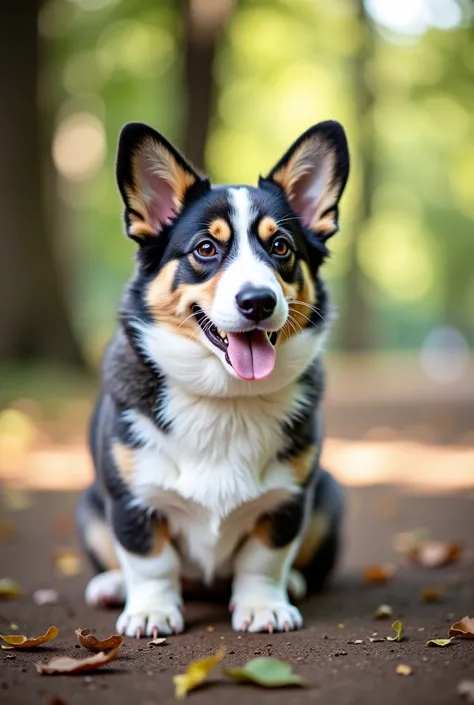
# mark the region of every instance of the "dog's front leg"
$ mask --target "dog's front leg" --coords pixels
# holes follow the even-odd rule
[[[138,638],[143,635],[149,636],[166,635],[182,632],[185,627],[181,609],[182,603],[180,588],[180,563],[178,554],[169,539],[166,521],[158,519],[147,511],[137,506],[124,506],[116,502],[112,509],[112,523],[117,542],[116,549],[125,582],[126,601],[124,609],[117,621],[117,630],[121,633]]]
[[[232,619],[232,626],[237,631],[259,632],[288,631],[300,628],[303,622],[300,611],[289,602],[287,588],[290,570],[299,547],[304,511],[304,498],[301,497],[286,503],[274,513],[261,518],[236,557],[231,601]]]

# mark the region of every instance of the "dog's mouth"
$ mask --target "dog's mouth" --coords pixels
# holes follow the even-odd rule
[[[211,323],[206,315],[198,305],[193,305],[192,310],[197,322],[208,339],[215,347],[225,353],[225,360],[234,370],[239,377],[248,380],[258,380],[263,379],[270,375],[275,365],[275,345],[280,331],[271,332],[255,329],[244,332],[224,332]]]

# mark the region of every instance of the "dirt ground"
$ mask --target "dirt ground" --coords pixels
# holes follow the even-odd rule
[[[0,542],[1,577],[12,577],[25,589],[22,597],[0,603],[0,631],[9,634],[11,622],[18,624],[18,633],[41,634],[53,623],[61,631],[56,641],[33,652],[1,651],[0,701],[13,705],[52,703],[51,696],[58,696],[68,705],[83,703],[153,705],[175,702],[172,676],[183,671],[191,660],[213,653],[223,644],[227,649],[225,664],[235,667],[258,655],[270,655],[286,660],[311,684],[305,689],[266,690],[225,680],[217,668],[206,686],[188,696],[195,705],[210,702],[221,705],[245,698],[247,703],[332,703],[339,705],[408,703],[433,705],[463,702],[455,690],[461,680],[474,680],[474,641],[458,641],[445,648],[425,648],[426,639],[446,637],[449,625],[466,615],[474,615],[474,564],[469,551],[474,549],[474,493],[432,496],[409,494],[391,486],[349,489],[345,550],[339,571],[330,590],[301,604],[305,625],[301,631],[289,634],[238,635],[230,630],[226,605],[187,604],[187,632],[158,647],[149,647],[146,640],[126,639],[118,661],[89,676],[41,676],[35,672],[34,663],[57,655],[86,656],[86,652],[78,647],[74,633],[76,627],[91,628],[103,639],[114,631],[115,612],[96,612],[84,606],[83,590],[89,573],[86,567],[80,575],[69,578],[56,574],[53,557],[56,548],[76,544],[70,518],[76,498],[75,493],[42,492],[30,495],[31,505],[20,510],[2,507],[1,518],[16,526],[16,537]],[[434,538],[464,540],[468,550],[460,564],[441,569],[429,569],[410,566],[393,551],[394,534],[421,527],[429,529]],[[407,637],[402,643],[368,641],[374,631],[383,636],[392,633],[391,621],[375,621],[373,611],[384,602],[392,606],[395,619],[402,619]],[[362,576],[364,566],[389,561],[398,564],[395,576],[384,586],[365,585]],[[55,587],[60,595],[57,605],[37,606],[31,598],[35,589]],[[420,588],[446,586],[446,595],[438,603],[422,603]],[[402,663],[411,666],[414,673],[407,677],[396,675],[395,668]],[[363,644],[347,643],[362,638]]]

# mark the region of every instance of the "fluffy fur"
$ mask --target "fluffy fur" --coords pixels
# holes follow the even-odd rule
[[[248,186],[213,187],[160,135],[146,125],[130,124],[121,133],[117,162],[117,180],[125,205],[125,222],[128,235],[139,244],[136,269],[122,300],[118,329],[106,352],[103,367],[103,391],[92,420],[90,443],[97,479],[82,498],[77,515],[81,537],[97,573],[86,588],[86,600],[93,605],[126,602],[116,628],[130,636],[165,634],[183,631],[182,585],[231,584],[232,625],[236,630],[265,631],[296,629],[302,625],[301,613],[288,599],[288,588],[301,597],[306,587],[293,565],[300,567],[311,589],[321,587],[332,569],[338,552],[342,504],[340,489],[330,475],[319,468],[322,437],[323,374],[320,357],[331,312],[319,271],[328,253],[325,240],[337,230],[339,202],[348,174],[348,150],[343,130],[337,122],[318,124],[299,138],[257,188]]]

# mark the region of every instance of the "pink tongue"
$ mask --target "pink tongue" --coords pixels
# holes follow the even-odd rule
[[[273,371],[275,364],[275,351],[266,334],[264,331],[255,330],[247,333],[227,333],[229,343],[227,351],[232,366],[239,377],[248,380],[256,379],[257,380],[266,378]]]

